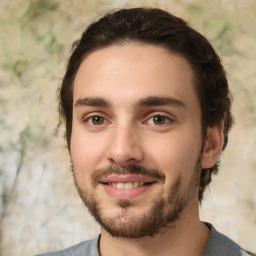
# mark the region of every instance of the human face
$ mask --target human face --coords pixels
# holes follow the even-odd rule
[[[145,44],[128,43],[120,45],[115,45],[102,49],[93,52],[84,59],[78,71],[74,81],[73,116],[70,155],[73,163],[74,179],[80,195],[89,209],[104,229],[112,235],[132,238],[156,234],[171,222],[173,226],[178,219],[194,213],[185,210],[197,207],[198,186],[200,173],[200,163],[202,143],[201,130],[201,115],[199,103],[195,92],[193,74],[192,70],[186,59],[163,48]]]

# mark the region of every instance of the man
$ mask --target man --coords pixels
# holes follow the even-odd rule
[[[71,159],[74,180],[80,196],[101,227],[101,233],[97,238],[79,244],[59,252],[47,253],[42,255],[86,255],[90,256],[139,255],[208,255],[250,255],[235,243],[215,230],[211,224],[200,222],[198,204],[203,198],[204,190],[211,181],[211,175],[218,172],[218,159],[227,142],[228,133],[232,125],[232,116],[230,112],[231,98],[225,73],[219,58],[208,41],[200,34],[188,26],[185,21],[159,9],[136,9],[124,9],[108,14],[88,27],[80,40],[75,43],[73,52],[70,58],[60,91],[60,113],[66,127],[66,140]]]

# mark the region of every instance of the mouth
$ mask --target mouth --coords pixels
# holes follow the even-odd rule
[[[135,182],[120,183],[120,182],[118,183],[114,182],[110,182],[104,185],[106,185],[111,186],[119,190],[125,190],[123,189],[127,190],[135,188],[141,187],[145,185],[149,185],[152,183],[147,183],[135,181]]]
[[[125,200],[132,199],[139,196],[143,194],[151,187],[157,182],[153,180],[152,179],[140,176],[132,175],[112,175],[108,177],[101,180],[100,184],[105,188],[105,190],[110,197],[117,199],[121,199]]]

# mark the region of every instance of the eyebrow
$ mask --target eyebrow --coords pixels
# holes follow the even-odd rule
[[[178,99],[172,97],[168,97],[150,96],[149,97],[143,98],[138,100],[136,104],[137,107],[143,107],[158,106],[162,106],[166,105],[173,106],[181,107],[185,107],[185,106],[184,102]]]
[[[175,98],[169,97],[163,96],[165,97],[155,96],[151,96],[144,98],[140,99],[135,103],[135,107],[139,108],[144,107],[158,106],[162,106],[166,105],[180,107],[185,107],[185,106],[184,102]],[[83,98],[79,98],[76,102],[74,106],[75,107],[85,106],[100,107],[111,107],[112,105],[109,101],[103,98],[99,97],[87,97]]]
[[[74,106],[74,107],[85,106],[90,106],[94,107],[92,106],[103,107],[109,107],[111,106],[110,102],[103,98],[99,97],[86,97],[84,98],[79,98],[76,102]]]

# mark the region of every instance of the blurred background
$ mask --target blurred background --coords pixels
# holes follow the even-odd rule
[[[209,39],[221,56],[227,72],[234,99],[233,108],[236,123],[231,132],[227,148],[222,155],[220,173],[214,177],[201,208],[201,219],[212,223],[218,229],[249,250],[256,251],[256,45],[256,0],[157,0],[153,1],[127,0],[26,0],[0,0],[1,5],[0,16],[0,165],[0,254],[5,256],[22,255],[31,255],[41,252],[65,248],[86,239],[92,238],[99,232],[99,228],[87,211],[76,192],[69,167],[69,160],[63,137],[63,127],[57,132],[58,115],[56,91],[60,84],[73,41],[79,38],[89,23],[109,10],[123,7],[146,6],[161,7],[185,19]]]

